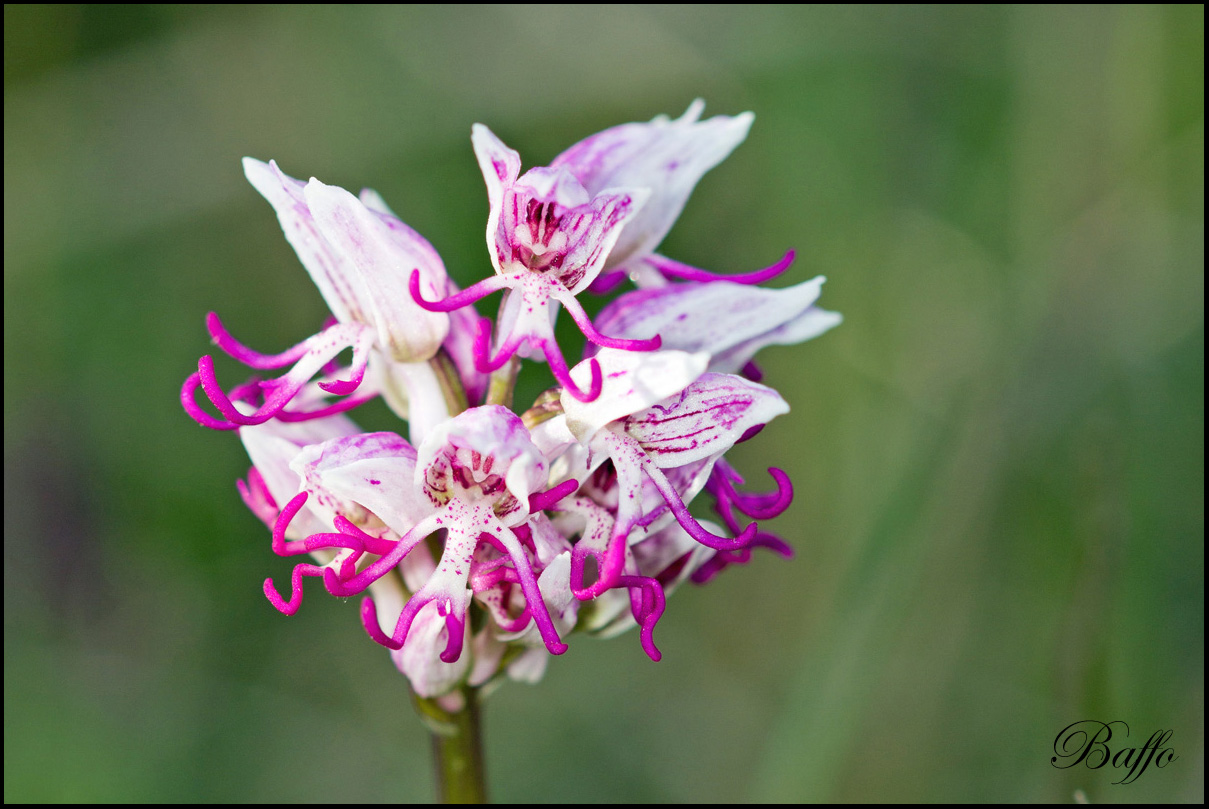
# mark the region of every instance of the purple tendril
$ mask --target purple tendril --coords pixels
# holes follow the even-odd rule
[[[665,608],[665,596],[662,586],[654,578],[638,576],[623,576],[618,579],[618,585],[629,588],[630,592],[632,614],[641,627],[641,643],[645,652],[652,661],[657,662],[661,659],[661,654],[655,645],[653,639],[653,631]]]
[[[287,616],[293,616],[300,607],[302,599],[302,577],[307,576],[322,576],[327,567],[310,564],[300,564],[295,566],[291,574],[291,595],[288,601],[284,599],[277,593],[271,578],[266,578],[263,584],[263,590],[266,597],[274,607]]]
[[[540,341],[540,347],[544,354],[555,378],[571,396],[581,402],[588,403],[595,401],[600,395],[603,384],[603,375],[598,361],[593,357],[589,362],[591,380],[587,393],[580,389],[571,378],[566,362],[556,341],[552,338]]]
[[[763,547],[786,559],[793,558],[794,553],[792,548],[779,537],[771,533],[759,532],[750,547],[731,551],[719,551],[691,574],[690,579],[696,584],[706,584],[727,567],[733,564],[747,564],[750,560],[754,548]]]
[[[549,509],[564,498],[574,493],[579,486],[578,480],[569,479],[543,492],[539,492],[529,496],[529,507],[531,514]]]
[[[795,257],[795,251],[790,249],[781,260],[766,268],[748,273],[731,275],[715,274],[657,255],[650,256],[647,261],[665,276],[681,280],[701,282],[724,281],[747,285],[759,284],[776,277],[791,265]]]
[[[700,543],[717,550],[733,550],[748,546],[754,538],[758,529],[756,523],[751,523],[733,538],[716,535],[704,528],[691,514],[679,494],[662,473],[651,464],[644,464],[643,470],[662,496],[678,522],[687,533]]]
[[[306,340],[278,354],[270,355],[254,351],[233,338],[225,328],[215,311],[206,315],[206,326],[215,345],[225,353],[250,367],[263,370],[282,367],[293,363],[306,354],[309,348]]]
[[[767,470],[777,486],[776,492],[758,493],[739,493],[734,486],[743,484],[744,480],[726,461],[719,461],[713,469],[705,487],[718,501],[716,509],[720,515],[725,516],[734,508],[749,517],[756,519],[772,519],[784,512],[792,502],[794,493],[792,483],[786,472],[773,466]]]
[[[438,301],[429,301],[423,297],[420,287],[420,270],[414,269],[409,279],[409,291],[416,304],[429,312],[450,312],[474,303],[492,293],[508,286],[510,279],[506,276],[496,275],[479,282],[463,290]]]

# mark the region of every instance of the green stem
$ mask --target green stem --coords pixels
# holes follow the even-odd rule
[[[434,700],[415,699],[416,706],[431,733],[434,759],[437,799],[439,803],[458,804],[478,804],[487,803],[485,772],[481,736],[481,718],[477,689],[465,688],[461,693],[464,705],[460,711],[450,712],[437,705]]]
[[[513,355],[505,365],[491,374],[484,404],[493,405],[500,405],[508,408],[512,408],[513,394],[521,363],[519,356]],[[496,323],[496,330],[503,319],[507,302],[513,291],[506,292],[501,301]]]
[[[468,405],[467,397],[458,372],[455,365],[443,347],[438,352],[430,361],[432,367],[441,387],[450,416],[455,416],[467,409]]]
[[[485,401],[486,404],[496,404],[511,408],[517,376],[520,368],[520,357],[514,356],[500,369],[490,376],[488,390]]]

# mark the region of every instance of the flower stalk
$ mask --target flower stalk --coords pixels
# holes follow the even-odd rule
[[[481,730],[481,707],[477,688],[465,688],[458,692],[462,705],[461,710],[451,711],[441,707],[435,699],[424,699],[413,695],[413,704],[431,735],[437,802],[447,804],[483,804],[488,802]]]

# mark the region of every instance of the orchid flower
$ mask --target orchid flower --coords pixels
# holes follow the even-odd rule
[[[599,332],[575,297],[595,280],[624,227],[642,207],[651,192],[643,187],[609,187],[590,195],[568,169],[537,167],[520,176],[521,158],[486,127],[476,123],[471,138],[487,186],[490,209],[487,224],[487,246],[496,275],[442,301],[425,299],[419,272],[411,274],[410,289],[414,302],[431,312],[451,312],[499,290],[509,289],[497,326],[497,351],[490,351],[490,322],[481,320],[475,347],[476,365],[481,372],[496,371],[518,353],[542,352],[559,383],[580,401],[592,401],[600,394],[600,369],[593,363],[589,387],[583,391],[569,376],[566,361],[554,337],[552,300],[564,306],[588,339],[598,345],[634,351],[648,351],[659,347],[658,336],[643,340],[617,340]]]
[[[561,398],[568,430],[599,460],[608,457],[616,471],[619,497],[615,527],[606,541],[577,543],[572,555],[572,591],[581,599],[592,598],[615,586],[623,568],[627,535],[652,514],[643,503],[643,485],[651,484],[684,530],[697,541],[716,550],[746,547],[757,531],[753,523],[732,539],[705,530],[689,513],[685,501],[665,470],[687,469],[695,476],[738,442],[751,436],[776,415],[789,411],[783,399],[771,389],[736,376],[720,374],[701,374],[709,357],[705,353],[660,352],[654,360],[624,352],[602,351],[597,358],[607,370],[605,392],[599,403],[585,404],[565,395]],[[583,583],[586,558],[595,557],[598,567],[598,580],[589,586]],[[582,362],[571,373],[582,374],[587,372]]]
[[[531,499],[544,506],[545,463],[516,414],[496,405],[467,410],[432,432],[418,450],[393,433],[377,433],[331,441],[305,449],[292,464],[303,477],[306,489],[284,509],[276,530],[282,533],[293,515],[291,509],[313,493],[341,531],[308,537],[299,550],[311,551],[320,547],[350,549],[358,556],[367,552],[380,557],[359,571],[351,564],[321,571],[328,591],[341,598],[360,593],[396,566],[432,532],[445,531],[444,551],[432,574],[403,606],[389,633],[381,630],[374,601],[367,598],[362,613],[367,632],[378,642],[392,649],[401,649],[420,610],[434,602],[448,629],[445,651],[439,656],[448,664],[458,659],[463,645],[471,579],[487,564],[503,575],[480,586],[487,590],[504,580],[520,585],[526,609],[551,653],[566,651],[548,612],[530,558],[519,537],[530,515]],[[370,514],[398,538],[375,537],[353,524],[348,514]],[[498,551],[488,563],[475,555],[484,544]]]
[[[816,306],[825,279],[821,276],[791,287],[773,290],[721,281],[712,283],[690,282],[624,293],[606,307],[597,318],[600,325],[628,338],[660,333],[666,348],[709,354],[708,370],[723,373],[742,373],[758,382],[762,375],[753,361],[756,352],[770,344],[796,344],[815,337],[841,323],[842,316]],[[712,470],[707,488],[717,500],[717,510],[729,528],[737,532],[734,510],[759,519],[770,519],[782,513],[792,500],[792,487],[786,474],[776,467],[768,469],[777,485],[777,492],[766,495],[739,494],[733,486],[744,480],[723,461]],[[754,544],[769,548],[786,557],[792,555],[787,545],[775,535],[760,533]],[[725,561],[747,561],[751,550],[719,551],[714,569]]]
[[[756,287],[791,265],[792,250],[770,267],[739,275],[715,275],[656,253],[700,179],[745,140],[753,114],[702,118],[703,103],[695,100],[682,116],[616,126],[583,139],[546,165],[522,170],[520,156],[480,123],[472,127],[472,145],[487,188],[486,246],[493,273],[462,291],[447,275],[438,253],[367,188],[357,197],[342,189],[286,176],[273,162],[243,161],[246,177],[276,211],[282,229],[333,314],[319,333],[278,354],[260,354],[237,341],[213,312],[206,321],[217,348],[258,372],[280,369],[279,376],[222,388],[211,356],[203,356],[180,390],[184,410],[204,427],[237,431],[253,463],[238,493],[270,531],[272,552],[293,560],[287,583],[264,579],[265,598],[279,611],[292,616],[318,584],[338,599],[362,594],[361,624],[408,679],[422,709],[455,714],[507,678],[535,683],[574,631],[607,637],[636,626],[642,648],[653,661],[663,656],[653,637],[671,594],[683,582],[704,583],[763,548],[790,558],[790,544],[760,527],[789,508],[795,492],[786,472],[771,466],[772,489],[751,491],[725,454],[789,409],[779,393],[761,383],[755,355],[766,346],[801,343],[833,328],[842,318],[818,306],[823,277],[778,290]],[[557,383],[519,415],[510,410],[522,358],[545,359]],[[362,432],[346,412],[379,394],[409,432]],[[588,341],[578,365],[555,339],[554,323],[564,308]],[[639,288],[619,295],[592,319],[576,296],[611,289],[627,277]],[[477,316],[474,303],[495,292],[504,293],[494,322]],[[702,493],[713,499],[713,520],[695,518],[688,507]]]
[[[263,423],[280,414],[318,372],[326,372],[318,386],[326,393],[344,397],[358,390],[371,363],[378,365],[379,389],[393,393],[401,386],[391,376],[415,374],[414,365],[432,358],[449,332],[450,317],[421,309],[406,293],[408,277],[414,274],[418,283],[431,293],[451,290],[441,259],[430,244],[392,215],[376,193],[367,189],[360,200],[345,190],[315,180],[305,183],[284,175],[273,161],[267,164],[246,157],[243,166],[250,182],[274,206],[286,236],[335,316],[335,322],[314,336],[279,354],[267,355],[247,348],[232,337],[215,313],[208,314],[207,327],[218,348],[256,370],[292,366],[284,376],[259,383],[265,402],[252,413],[244,413],[223,390],[216,379],[212,357],[204,355],[181,391],[182,404],[193,418],[208,428],[227,429]],[[352,364],[334,378],[325,371],[344,349],[353,349]],[[222,417],[217,419],[199,407],[194,397],[199,385]],[[393,406],[405,410],[405,396],[395,392]],[[363,401],[363,396],[346,401],[350,407]],[[295,417],[316,416],[312,411]]]

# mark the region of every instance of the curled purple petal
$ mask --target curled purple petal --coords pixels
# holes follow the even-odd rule
[[[274,607],[287,616],[293,616],[300,607],[302,598],[302,577],[307,576],[322,576],[327,568],[310,564],[300,564],[295,566],[291,574],[291,595],[288,601],[282,598],[277,592],[273,584],[272,578],[266,578],[263,584],[264,594]]]
[[[646,260],[661,273],[665,276],[679,280],[699,282],[726,281],[747,285],[759,284],[774,278],[786,270],[793,263],[796,253],[790,248],[781,260],[763,269],[747,273],[729,275],[712,273],[656,254],[649,256]]]
[[[639,576],[623,576],[618,579],[618,585],[630,588],[632,595],[635,588],[639,590],[638,606],[633,607],[634,599],[631,599],[634,618],[641,625],[641,643],[645,652],[652,661],[657,662],[661,659],[661,654],[655,645],[653,639],[654,628],[664,611],[666,602],[663,588],[654,578]]]
[[[700,543],[718,550],[732,550],[745,547],[752,542],[758,529],[756,523],[751,523],[737,536],[732,538],[716,535],[704,528],[691,514],[678,493],[661,471],[652,465],[644,465],[644,472],[660,492],[677,521],[686,532]]]
[[[612,537],[604,549],[597,548],[582,540],[573,547],[571,558],[570,584],[573,595],[581,601],[593,599],[616,586],[624,568],[625,556],[625,535]],[[597,568],[597,579],[592,585],[584,586],[586,561],[590,557],[596,560]]]
[[[322,418],[351,410],[379,396],[378,390],[358,397],[349,397],[325,406],[308,411],[296,411],[283,409],[276,414],[277,419],[284,422],[299,422]]]
[[[191,375],[182,388],[181,401],[187,413],[204,426],[216,429],[231,429],[235,427],[262,424],[283,410],[303,388],[313,375],[346,348],[354,348],[352,374],[349,380],[319,384],[340,393],[351,393],[362,381],[374,337],[373,330],[363,325],[341,323],[331,327],[305,341],[307,350],[284,376],[259,383],[265,400],[252,414],[246,414],[237,408],[228,394],[224,392],[216,377],[212,357],[208,354],[199,359],[196,382]],[[224,418],[225,422],[208,415],[197,406],[194,397],[198,382],[212,404]],[[235,390],[241,399],[248,399],[246,388],[241,386]]]
[[[781,469],[774,467],[767,469],[777,486],[775,492],[757,493],[740,493],[733,487],[737,484],[743,484],[743,479],[724,461],[720,461],[712,472],[706,487],[719,501],[719,513],[724,508],[734,507],[747,516],[757,519],[772,519],[784,512],[792,502],[794,493],[792,483],[788,475]]]
[[[285,540],[285,533],[290,523],[305,504],[308,497],[307,492],[301,492],[290,500],[279,514],[273,527],[272,540],[272,549],[274,553],[280,556],[296,555],[309,552],[305,540],[289,541]]]
[[[198,371],[187,377],[182,386],[180,397],[180,401],[187,414],[203,427],[216,430],[235,430],[240,426],[228,420],[215,418],[197,405],[195,397],[196,390],[202,385],[201,375]]]
[[[270,369],[292,364],[308,352],[308,342],[304,341],[283,352],[273,355],[269,355],[254,351],[233,338],[223,325],[216,312],[209,312],[206,318],[206,325],[214,343],[225,353],[250,367],[258,369]]]
[[[752,550],[758,547],[765,548],[788,560],[794,557],[793,549],[779,537],[771,533],[759,532],[750,547],[732,551],[719,551],[704,563],[691,574],[690,580],[699,585],[705,584],[714,579],[722,570],[733,564],[745,564],[750,561]]]
[[[629,339],[609,337],[598,331],[578,300],[567,290],[555,290],[552,296],[564,306],[587,339],[599,346],[623,350],[644,352],[658,350],[663,342],[659,335],[646,339]]]
[[[423,298],[420,283],[420,270],[413,271],[409,279],[409,291],[412,298],[421,308],[433,312],[450,312],[474,303],[492,293],[508,286],[514,281],[509,276],[497,275],[484,280],[439,301],[430,301]]]
[[[541,341],[541,348],[556,379],[568,394],[577,400],[586,403],[595,401],[600,395],[603,384],[603,375],[598,361],[594,358],[589,360],[590,384],[587,392],[579,388],[571,377],[564,358],[555,340],[551,338]]]
[[[524,336],[514,331],[508,336],[499,350],[495,357],[491,357],[490,347],[491,337],[491,321],[483,317],[478,323],[473,350],[473,356],[476,370],[482,373],[493,373],[505,365],[516,353]]]
[[[530,512],[534,513],[548,509],[564,498],[575,492],[579,485],[577,480],[569,479],[546,491],[533,494],[529,496],[529,504]]]

